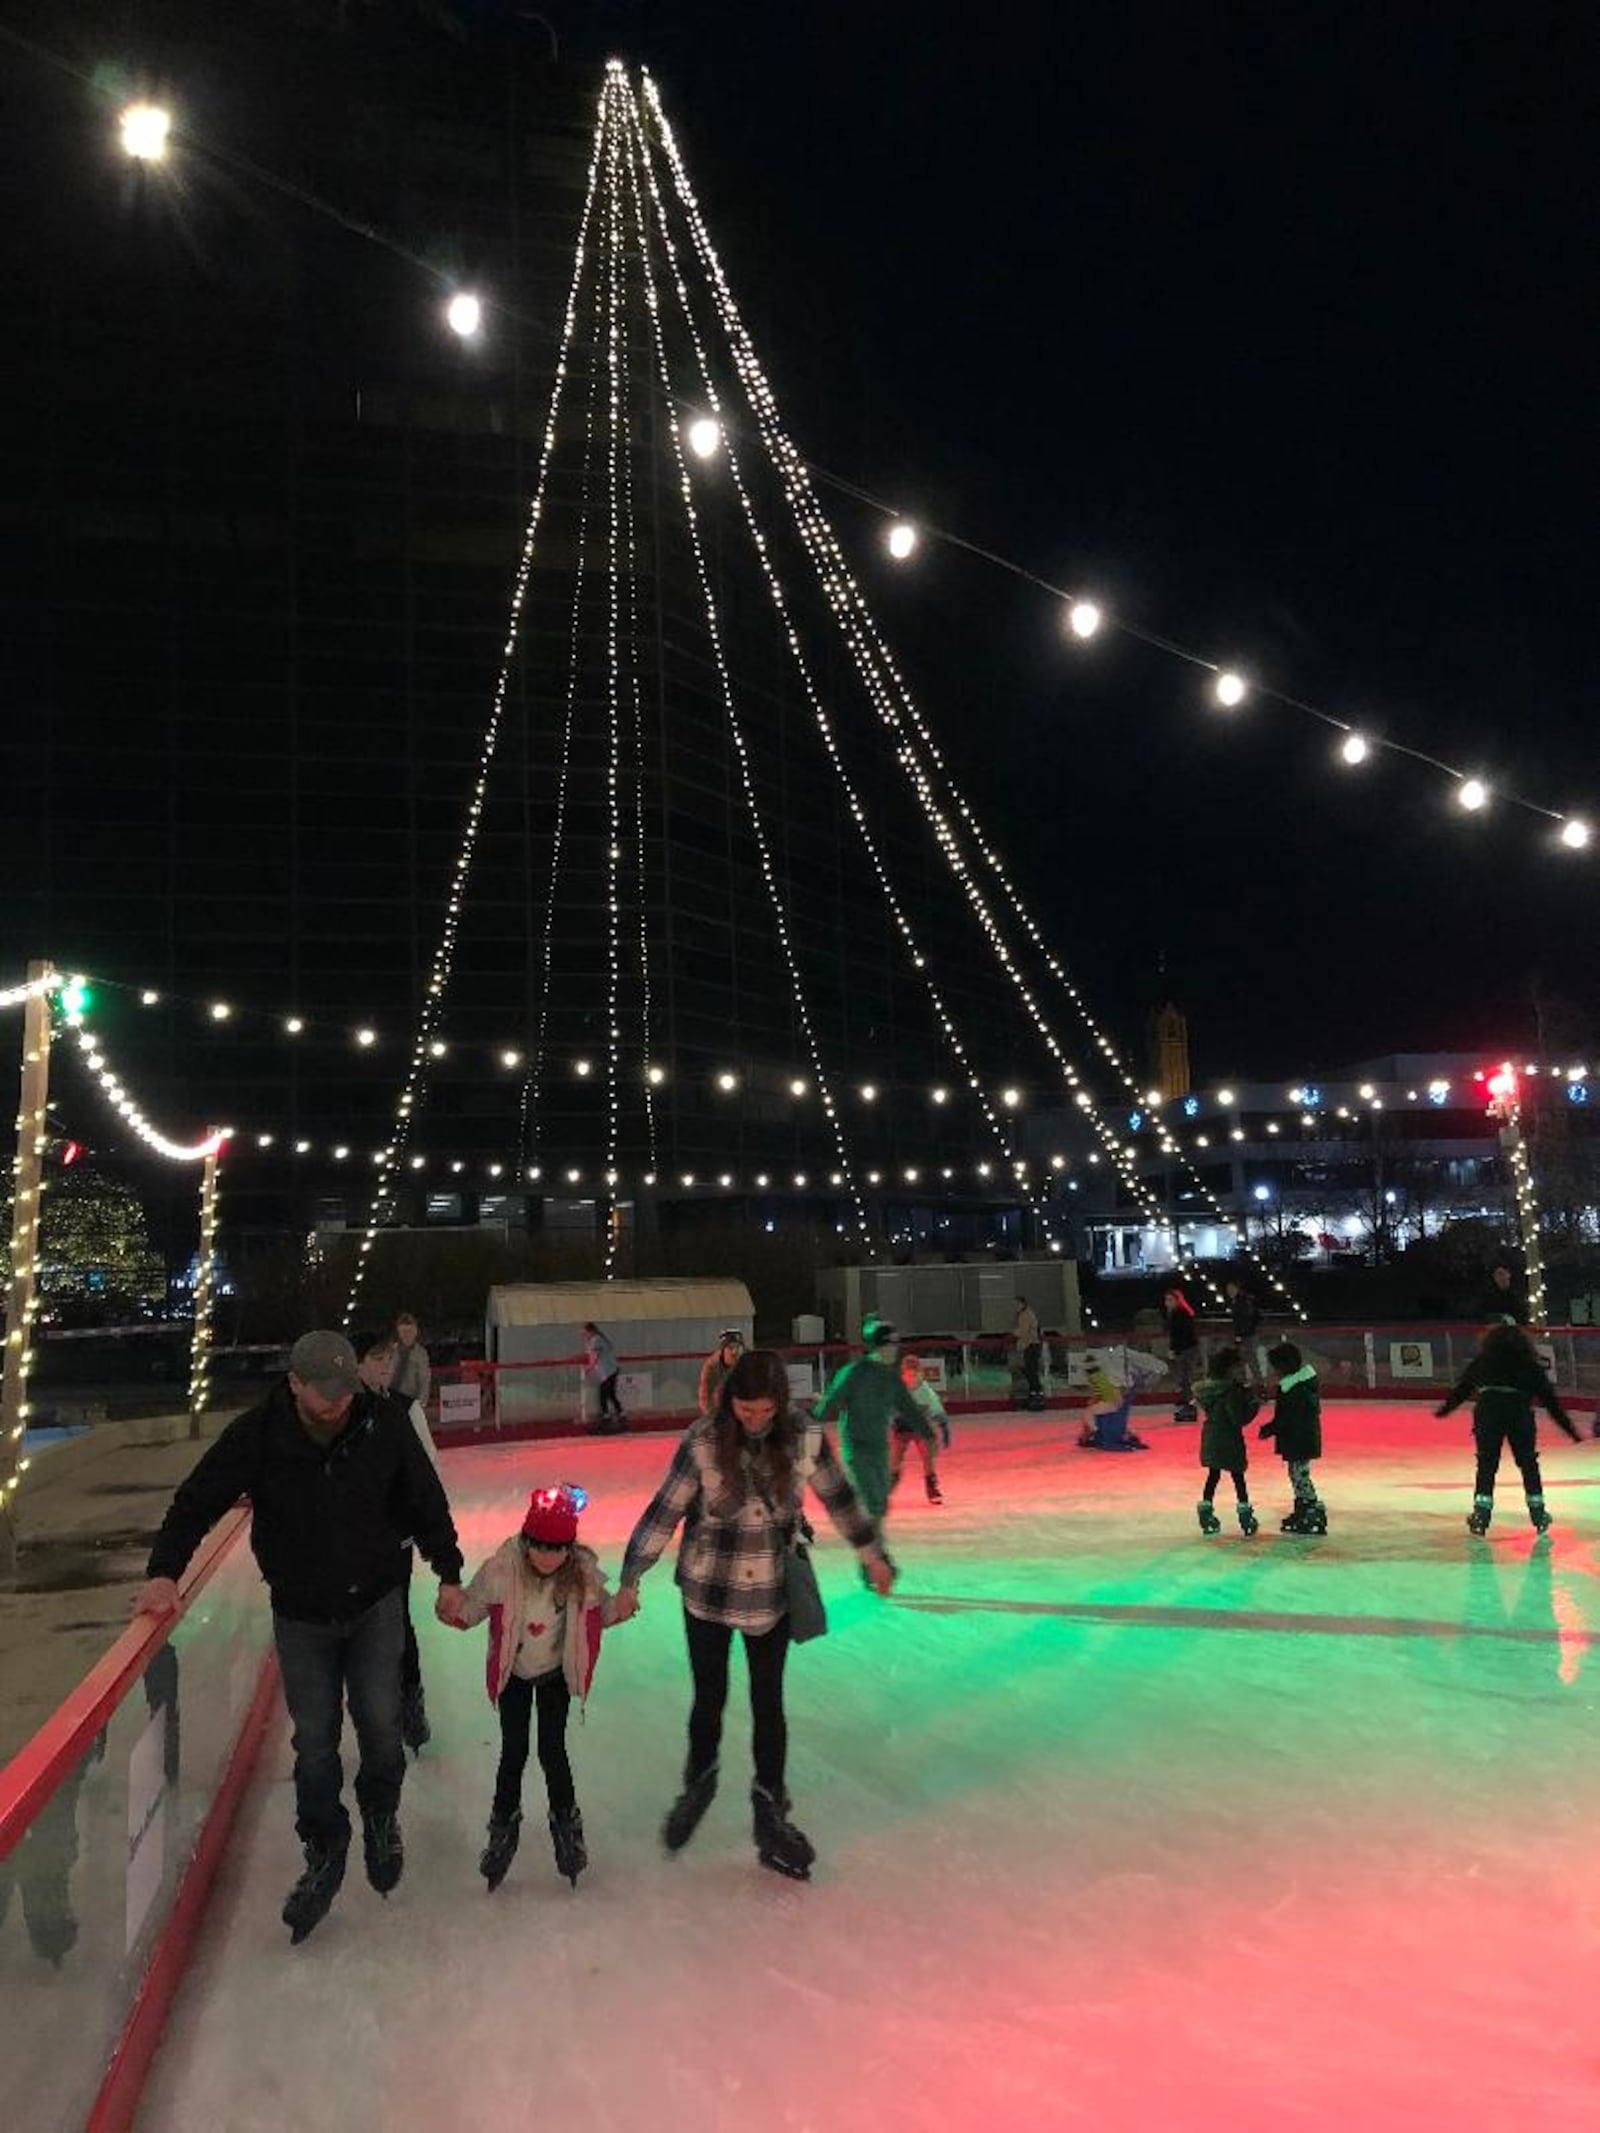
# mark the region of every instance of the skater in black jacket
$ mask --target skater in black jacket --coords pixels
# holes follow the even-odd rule
[[[1281,1531],[1300,1534],[1321,1534],[1327,1532],[1327,1509],[1317,1492],[1310,1468],[1322,1453],[1319,1382],[1314,1369],[1305,1364],[1296,1344],[1285,1341],[1268,1350],[1267,1361],[1278,1380],[1273,1419],[1259,1428],[1258,1437],[1275,1439],[1276,1450],[1286,1463],[1295,1498],[1294,1510],[1281,1523]]]
[[[1172,1370],[1178,1386],[1178,1396],[1174,1410],[1174,1421],[1190,1422],[1196,1419],[1193,1389],[1196,1370],[1201,1360],[1200,1343],[1194,1310],[1180,1285],[1174,1282],[1163,1294],[1162,1306]]]
[[[1477,1459],[1474,1502],[1466,1522],[1470,1533],[1485,1535],[1492,1517],[1495,1483],[1503,1446],[1508,1442],[1523,1478],[1529,1518],[1537,1533],[1546,1533],[1552,1521],[1544,1502],[1536,1442],[1535,1404],[1541,1405],[1575,1443],[1581,1436],[1561,1402],[1530,1341],[1518,1326],[1503,1321],[1486,1330],[1476,1355],[1437,1412],[1441,1418],[1472,1398]]]
[[[1247,1538],[1258,1532],[1258,1520],[1248,1498],[1245,1429],[1258,1411],[1259,1402],[1243,1383],[1243,1360],[1237,1348],[1223,1347],[1213,1352],[1209,1378],[1197,1388],[1204,1416],[1200,1441],[1200,1462],[1207,1470],[1202,1498],[1196,1508],[1201,1530],[1208,1538],[1221,1530],[1213,1502],[1221,1475],[1226,1470],[1232,1479],[1241,1531]]]

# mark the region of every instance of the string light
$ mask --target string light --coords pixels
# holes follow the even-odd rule
[[[230,1129],[222,1128],[214,1131],[215,1144],[205,1163],[202,1180],[198,1261],[193,1300],[193,1325],[188,1405],[191,1416],[198,1423],[209,1401],[211,1352],[213,1340],[212,1311],[217,1264],[217,1235],[220,1188],[220,1154]]]
[[[606,783],[607,827],[607,960],[606,977],[607,1107],[604,1169],[608,1178],[614,1178],[619,1144],[620,1029],[618,1025],[621,958],[619,884],[621,821],[620,769],[622,684],[619,645],[623,545],[622,500],[618,470],[623,441],[623,382],[628,364],[626,308],[621,287],[624,234],[621,177],[622,131],[614,97],[608,101],[607,146],[607,211],[603,243],[607,308],[606,346],[608,391],[608,542],[606,700],[608,748]],[[603,1274],[609,1281],[614,1269],[618,1238],[613,1202],[605,1208]]]
[[[1241,676],[1230,670],[1223,670],[1215,679],[1213,693],[1218,704],[1225,708],[1234,708],[1243,703],[1248,693],[1248,686]]]
[[[47,1115],[48,1067],[52,1030],[49,997],[62,991],[63,980],[48,966],[21,984],[6,989],[5,1004],[28,1004],[29,1016],[25,1023],[22,1104],[27,1105],[30,1082],[37,1099],[31,1110],[19,1109],[14,1157],[11,1261],[4,1369],[4,1406],[8,1437],[0,1449],[0,1520],[4,1516],[30,1462],[20,1454],[29,1415],[28,1380],[34,1365],[33,1331],[36,1316],[39,1226],[44,1189],[43,1160],[48,1138]]]
[[[448,989],[462,904],[475,850],[491,766],[494,759],[520,633],[521,620],[544,503],[588,249],[590,223],[600,175],[603,121],[615,76],[608,70],[590,161],[586,191],[529,519],[512,595],[507,633],[463,834],[450,879],[445,916],[431,966],[416,1036],[381,1176],[358,1249],[342,1321],[347,1330],[356,1313],[373,1244],[391,1199],[390,1181],[405,1150],[416,1095],[424,1080],[429,1046]]]
[[[446,321],[452,331],[463,340],[477,336],[482,323],[483,309],[481,301],[475,294],[463,291],[451,296],[446,306]]]
[[[1370,754],[1370,744],[1363,734],[1353,731],[1346,735],[1340,746],[1339,753],[1342,760],[1347,766],[1356,767],[1366,762]]]
[[[1455,796],[1459,805],[1468,812],[1476,812],[1486,807],[1489,799],[1489,790],[1485,783],[1477,777],[1467,777],[1458,784]]]
[[[716,420],[708,416],[702,416],[691,421],[687,426],[686,436],[690,450],[699,459],[706,460],[714,457],[720,449],[722,438],[721,428]]]
[[[1084,599],[1072,600],[1067,612],[1067,623],[1073,635],[1084,642],[1093,638],[1101,628],[1104,618],[1102,610],[1095,602]]]
[[[91,1074],[115,1110],[145,1145],[169,1160],[180,1162],[202,1161],[219,1151],[228,1134],[220,1129],[204,1135],[197,1143],[180,1143],[155,1128],[139,1105],[127,1094],[118,1076],[109,1068],[102,1041],[91,1034],[86,1021],[87,1007],[80,1004],[75,1010],[62,1012],[65,1026],[72,1032],[87,1071]]]
[[[1589,826],[1583,819],[1570,817],[1563,822],[1560,834],[1560,842],[1569,849],[1580,850],[1587,848],[1591,840],[1591,831]]]
[[[890,556],[898,561],[906,561],[915,551],[918,544],[917,529],[909,522],[901,520],[890,526],[886,538],[886,543]]]

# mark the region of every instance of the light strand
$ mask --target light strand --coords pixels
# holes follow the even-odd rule
[[[606,1121],[604,1174],[609,1194],[616,1181],[619,1146],[620,1029],[619,1016],[621,818],[619,780],[621,737],[621,665],[620,658],[622,511],[618,460],[623,441],[626,340],[622,279],[623,227],[621,172],[621,79],[613,74],[616,92],[610,100],[606,146],[606,346],[608,401],[607,515],[608,563],[606,643],[607,774],[606,779]],[[614,1195],[604,1201],[602,1278],[613,1279],[617,1257],[618,1213]]]
[[[858,791],[850,777],[793,620],[789,600],[761,527],[731,434],[724,432],[724,453],[750,537],[765,578],[791,658],[830,763],[895,926],[915,969],[921,976],[941,1032],[978,1103],[1000,1154],[1020,1178],[1029,1166],[1017,1161],[1014,1140],[997,1114],[934,977],[892,879]],[[640,174],[648,190],[682,320],[693,348],[706,403],[720,417],[720,403],[701,337],[698,331],[631,85],[627,97],[628,122],[635,166],[635,195],[638,199]],[[639,234],[641,250],[649,247],[649,231],[640,203]],[[1047,1235],[1051,1235],[1048,1215],[1037,1201],[1031,1201]]]
[[[212,1339],[212,1314],[217,1261],[218,1204],[220,1193],[220,1151],[222,1142],[219,1138],[217,1149],[207,1161],[202,1181],[200,1232],[196,1280],[193,1296],[193,1327],[188,1411],[197,1423],[202,1417],[209,1400]]]
[[[102,1040],[89,1029],[85,1007],[63,1012],[62,1020],[75,1039],[84,1063],[110,1105],[147,1148],[173,1162],[202,1162],[218,1152],[234,1130],[230,1127],[215,1129],[190,1144],[178,1141],[157,1129],[109,1062]]]
[[[870,1257],[876,1250],[841,1119],[825,1068],[755,792],[754,782],[707,568],[680,424],[670,424],[672,446],[706,618],[706,625],[762,875],[793,992],[796,1014],[805,1038],[822,1105],[833,1134],[843,1180],[854,1206],[858,1234]],[[662,393],[671,398],[671,381],[654,266],[648,241],[641,242],[646,302]],[[643,222],[643,207],[636,190],[637,213]]]
[[[1062,1048],[973,876],[948,817],[918,756],[905,736],[857,617],[858,594],[807,478],[805,466],[777,416],[776,401],[729,289],[652,78],[644,74],[644,89],[689,230],[749,403],[791,509],[803,544],[812,558],[837,623],[880,718],[897,735],[897,754],[953,875],[1005,973],[1129,1189],[1164,1234],[1174,1236],[1173,1225],[1154,1200]],[[1221,1299],[1208,1275],[1196,1268],[1203,1285]]]
[[[356,1258],[344,1314],[346,1329],[354,1318],[375,1237],[387,1209],[408,1135],[416,1096],[425,1083],[430,1043],[442,1008],[453,964],[456,935],[520,634],[522,615],[554,449],[587,252],[589,227],[600,174],[603,131],[612,80],[609,70],[598,111],[584,204],[529,521],[511,599],[508,629],[464,831],[448,889],[446,912],[421,1009],[417,1034],[387,1153]]]

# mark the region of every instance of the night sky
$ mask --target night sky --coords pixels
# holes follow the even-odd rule
[[[612,9],[603,34],[655,70],[728,267],[801,445],[821,465],[1267,683],[1562,809],[1600,809],[1593,668],[1596,28],[1568,6],[1145,5],[1110,8],[701,5]],[[1502,801],[1487,820],[1463,816],[1440,775],[1390,757],[1358,774],[1336,766],[1329,731],[1269,703],[1227,717],[1207,708],[1200,675],[1123,636],[1070,647],[1045,596],[947,549],[902,575],[880,570],[878,605],[933,723],[1074,970],[1127,1039],[1167,992],[1189,1011],[1197,1075],[1291,1071],[1382,1051],[1533,1044],[1537,998],[1550,1045],[1592,1042],[1598,1001],[1587,951],[1600,861],[1553,850],[1550,826]],[[870,522],[840,498],[839,523],[863,536]]]
[[[1590,633],[1593,561],[1597,30],[1571,5],[1246,4],[980,7],[545,0],[566,60],[597,65],[610,52],[650,63],[792,431],[809,458],[892,502],[1264,682],[1554,806],[1600,816]],[[1020,580],[937,543],[901,572],[875,550],[881,520],[824,491],[925,712],[1057,949],[1130,1051],[1165,997],[1188,1011],[1197,1080],[1319,1071],[1380,1051],[1484,1048],[1557,1053],[1600,1045],[1600,1004],[1587,951],[1600,857],[1562,853],[1550,825],[1502,800],[1484,820],[1463,815],[1440,774],[1388,757],[1357,773],[1336,766],[1332,732],[1260,699],[1229,717],[1209,707],[1201,674],[1118,632],[1083,648],[1063,639],[1061,607]],[[378,12],[467,21],[472,36],[507,35],[509,0],[346,0],[346,25]],[[261,118],[294,169],[297,114]],[[333,27],[339,7],[279,4]],[[134,49],[140,10],[107,8],[121,23]]]

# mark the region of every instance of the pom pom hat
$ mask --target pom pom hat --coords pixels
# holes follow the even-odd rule
[[[587,1503],[586,1491],[573,1485],[562,1484],[538,1489],[533,1492],[521,1529],[522,1538],[539,1546],[558,1548],[571,1545],[577,1539],[579,1514]]]

